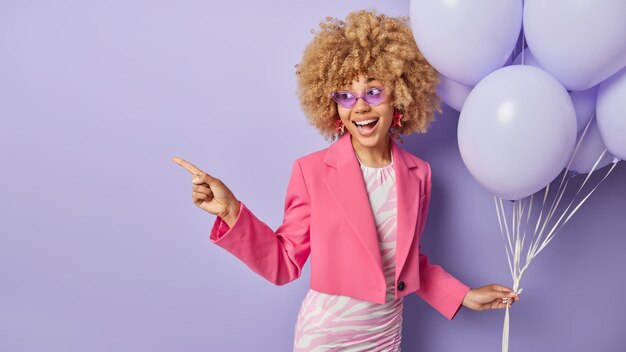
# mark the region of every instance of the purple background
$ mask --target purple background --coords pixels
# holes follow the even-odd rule
[[[309,265],[300,279],[283,287],[273,286],[207,239],[214,217],[191,204],[191,175],[169,159],[179,155],[220,179],[268,225],[278,228],[292,160],[329,145],[307,122],[298,104],[294,68],[319,22],[327,15],[343,18],[350,10],[375,7],[388,15],[408,15],[409,1],[237,2],[175,1],[5,1],[0,2],[0,154],[3,165],[0,175],[0,351],[290,351],[297,312],[308,287]],[[625,351],[624,337],[626,240],[624,216],[626,208],[626,168],[622,163],[532,264],[522,283],[522,300],[512,308],[511,351]],[[461,161],[456,139],[457,113],[446,107],[427,134],[410,136],[402,147],[430,162],[434,171],[433,197],[422,248],[434,261],[473,288],[491,283],[512,285],[491,195],[471,177]],[[477,312],[464,308],[451,323],[414,294],[405,300],[403,351],[499,351],[504,311]]]

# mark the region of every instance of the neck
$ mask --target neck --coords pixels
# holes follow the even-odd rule
[[[391,147],[389,138],[385,138],[384,143],[382,143],[373,147],[367,147],[355,142],[355,140],[351,138],[353,147],[359,159],[365,166],[378,168],[386,166],[391,163]]]

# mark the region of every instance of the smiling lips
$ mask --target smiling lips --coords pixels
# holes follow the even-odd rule
[[[379,120],[379,118],[370,118],[366,119],[362,119],[358,121],[353,121],[353,122],[357,127],[360,134],[364,136],[370,135],[375,129]]]

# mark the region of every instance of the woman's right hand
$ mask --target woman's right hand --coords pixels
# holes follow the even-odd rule
[[[231,228],[239,213],[240,207],[240,203],[227,186],[220,180],[211,176],[190,163],[178,157],[173,157],[172,160],[181,166],[192,174],[192,181],[193,185],[192,190],[192,200],[195,205],[204,210],[223,219]]]

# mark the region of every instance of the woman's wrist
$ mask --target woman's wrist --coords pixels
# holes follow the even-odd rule
[[[224,215],[220,216],[225,223],[230,227],[232,227],[238,218],[241,207],[240,200],[236,200],[227,206],[227,209]]]
[[[471,295],[473,295],[473,293],[474,289],[470,289],[467,293],[463,300],[462,305],[466,307],[471,308],[470,305],[471,299]]]

